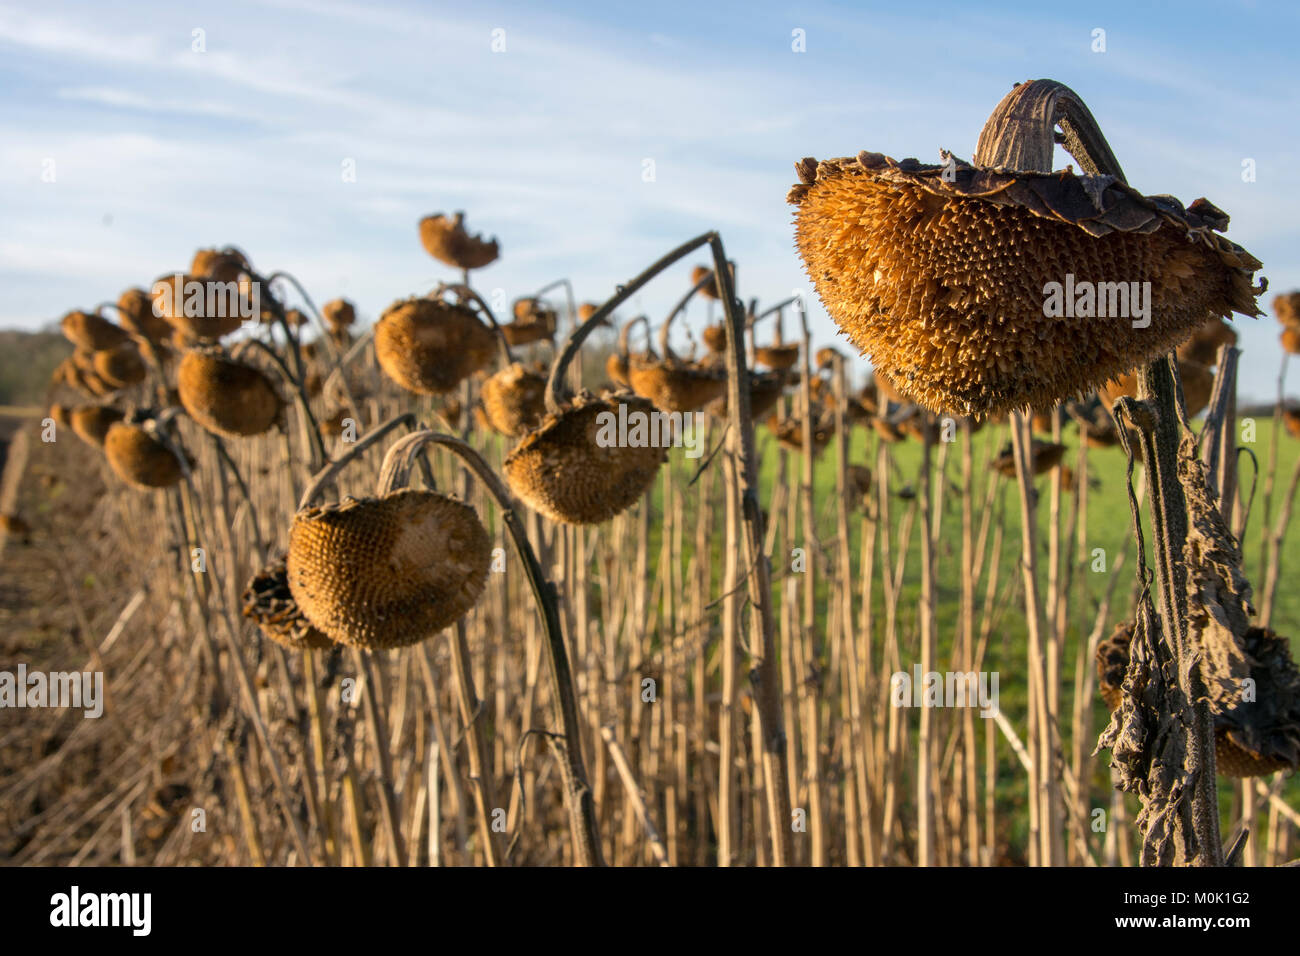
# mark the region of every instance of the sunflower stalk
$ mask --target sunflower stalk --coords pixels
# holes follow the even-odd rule
[[[395,487],[403,483],[411,461],[426,443],[446,448],[463,461],[495,500],[517,556],[523,566],[537,605],[543,617],[554,702],[563,733],[547,736],[551,747],[556,753],[570,816],[571,833],[577,862],[584,866],[603,866],[600,837],[595,816],[595,806],[582,755],[582,735],[572,671],[560,621],[558,602],[554,585],[545,578],[535,554],[516,513],[508,490],[479,454],[459,439],[423,430],[408,436],[389,450],[380,479],[381,486]]]
[[[1174,363],[1165,356],[1144,366],[1138,374],[1139,401],[1125,403],[1130,413],[1141,403],[1142,451],[1150,481],[1156,579],[1159,585],[1160,615],[1148,610],[1146,640],[1160,643],[1176,677],[1173,684],[1157,683],[1166,696],[1154,703],[1163,719],[1180,719],[1186,735],[1186,783],[1191,787],[1190,800],[1183,806],[1175,788],[1156,787],[1146,793],[1143,863],[1222,865],[1222,854],[1215,783],[1213,721],[1193,642],[1188,633],[1187,571],[1180,552],[1188,530],[1187,505],[1178,470],[1184,413]],[[1020,85],[1000,103],[982,131],[975,158],[976,166],[1043,172],[1051,171],[1056,126],[1062,129],[1062,143],[1090,176],[1111,176],[1124,183],[1123,172],[1094,118],[1078,96],[1056,81],[1042,80]],[[1170,857],[1165,839],[1172,834],[1175,851]]]
[[[781,710],[781,683],[775,652],[775,628],[771,600],[771,569],[763,547],[763,521],[758,502],[758,470],[748,384],[749,377],[744,348],[744,314],[736,294],[721,239],[715,232],[705,236],[713,254],[726,318],[727,338],[728,407],[736,427],[727,431],[733,454],[738,458],[737,478],[744,532],[749,596],[757,626],[751,637],[749,650],[752,663],[750,677],[756,700],[757,720],[763,743],[763,778],[772,844],[772,865],[785,866],[791,862],[792,838],[784,728]]]

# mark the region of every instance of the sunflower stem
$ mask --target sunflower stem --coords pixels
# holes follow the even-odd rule
[[[1155,559],[1161,614],[1147,613],[1174,667],[1173,691],[1157,703],[1163,717],[1180,719],[1186,738],[1186,776],[1192,787],[1190,801],[1179,807],[1175,831],[1181,831],[1174,863],[1215,866],[1223,863],[1215,782],[1214,723],[1198,661],[1199,649],[1188,630],[1187,570],[1181,556],[1188,529],[1187,503],[1177,469],[1186,419],[1176,367],[1168,355],[1144,365],[1137,373],[1139,404],[1147,406],[1141,444],[1149,480]],[[1062,144],[1089,176],[1110,176],[1125,183],[1124,172],[1091,113],[1076,92],[1051,79],[1018,84],[995,109],[982,130],[974,159],[976,166],[1023,171],[1050,172],[1059,125]],[[1164,836],[1150,826],[1144,835],[1143,862],[1163,859]],[[1147,819],[1158,817],[1171,794],[1149,798]]]
[[[596,820],[595,805],[582,754],[582,741],[574,681],[560,620],[558,599],[554,585],[546,579],[533,549],[514,508],[513,500],[503,482],[474,449],[457,438],[428,431],[420,431],[407,436],[389,450],[380,481],[402,483],[410,461],[426,443],[445,447],[465,463],[497,503],[515,552],[521,563],[543,619],[554,702],[563,733],[547,737],[557,755],[564,787],[576,860],[581,866],[603,866],[600,836]]]
[[[1223,864],[1215,774],[1214,722],[1209,699],[1198,662],[1199,651],[1188,633],[1187,569],[1181,557],[1188,530],[1187,502],[1178,475],[1177,461],[1182,434],[1182,409],[1174,362],[1167,356],[1143,366],[1138,374],[1139,400],[1146,400],[1156,414],[1151,440],[1142,442],[1151,500],[1154,560],[1162,614],[1157,617],[1177,673],[1186,676],[1187,686],[1182,687],[1183,721],[1187,735],[1186,771],[1192,783],[1188,837],[1194,836],[1194,852],[1175,862],[1186,865],[1219,866]],[[1144,838],[1143,859],[1153,850],[1149,834]]]
[[[728,409],[736,427],[727,432],[733,455],[738,458],[736,473],[743,522],[749,598],[758,627],[749,644],[751,662],[750,679],[758,712],[758,725],[763,747],[763,779],[772,846],[771,863],[777,867],[790,864],[792,853],[792,822],[785,731],[782,718],[782,687],[775,650],[775,627],[771,599],[771,569],[764,545],[763,521],[757,497],[759,481],[744,342],[745,321],[720,236],[710,232],[701,238],[710,245],[726,320],[727,338]]]

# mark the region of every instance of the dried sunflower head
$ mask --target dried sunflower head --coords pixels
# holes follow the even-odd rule
[[[898,416],[897,423],[906,434],[919,441],[935,444],[940,440],[940,433],[939,424],[935,416],[920,406],[913,404],[908,413]]]
[[[1221,346],[1235,346],[1239,338],[1234,328],[1221,319],[1216,318],[1200,327],[1193,333],[1192,337],[1177,350],[1177,357],[1181,360],[1197,363],[1208,368],[1213,368],[1217,364],[1218,351]]]
[[[607,357],[605,367],[608,378],[618,386],[630,387],[630,382],[628,377],[630,360],[629,356],[615,351]]]
[[[104,451],[109,464],[118,476],[134,487],[146,490],[168,487],[180,481],[184,474],[182,462],[168,445],[154,433],[147,418],[134,417],[116,422],[109,427],[104,439]]]
[[[512,346],[553,339],[557,326],[557,313],[539,299],[530,297],[516,300],[513,306],[514,320],[502,326],[502,331],[508,344]]]
[[[422,245],[430,255],[447,265],[464,270],[481,268],[497,260],[499,252],[497,239],[486,241],[480,236],[470,235],[464,228],[464,212],[456,212],[452,219],[441,213],[423,218],[419,224],[419,232]]]
[[[1194,417],[1207,407],[1212,394],[1214,379],[1213,373],[1205,366],[1193,361],[1180,359],[1177,364],[1184,395],[1186,411],[1189,417]],[[1122,396],[1136,396],[1137,392],[1136,374],[1130,371],[1113,382],[1107,383],[1099,393],[1108,408],[1113,407],[1115,401]]]
[[[630,350],[630,335],[633,328],[638,325],[643,325],[649,339],[649,321],[646,316],[640,315],[626,322],[619,331],[618,341],[616,351],[607,358],[605,367],[607,376],[617,385],[626,388],[632,388],[630,377],[632,358]],[[656,360],[647,340],[645,352],[638,356],[638,360],[647,362]]]
[[[93,370],[104,382],[115,388],[123,388],[142,382],[147,374],[143,359],[134,343],[129,341],[116,347],[95,352],[92,358]]]
[[[656,407],[667,412],[688,412],[700,409],[723,394],[727,386],[727,377],[724,369],[704,367],[676,359],[660,360],[646,356],[631,356],[628,363],[627,378],[632,389],[639,395],[651,400]]]
[[[94,353],[82,353],[78,352],[64,360],[55,369],[51,381],[52,385],[65,384],[92,397],[102,397],[111,393],[114,389],[94,372],[93,361],[87,362],[86,355]]]
[[[322,315],[331,330],[336,332],[344,330],[354,324],[356,316],[353,304],[344,298],[338,298],[327,302],[322,307]]]
[[[1282,293],[1275,296],[1272,303],[1274,313],[1279,323],[1285,326],[1300,326],[1300,289],[1286,293]]]
[[[1293,770],[1300,766],[1300,674],[1292,658],[1289,640],[1264,627],[1252,626],[1247,630],[1244,645],[1255,687],[1254,700],[1244,700],[1216,712],[1216,758],[1219,774],[1235,777],[1262,776],[1280,770]]]
[[[113,348],[130,342],[130,336],[125,330],[100,315],[77,310],[68,313],[61,319],[60,326],[64,336],[80,350],[87,352]]]
[[[70,374],[70,370],[73,364],[70,356],[57,364],[51,374],[49,383],[52,388],[61,385],[75,385],[74,380]]]
[[[1266,628],[1249,626],[1242,643],[1255,689],[1254,699],[1212,703],[1215,721],[1215,753],[1217,774],[1229,777],[1261,776],[1300,765],[1300,673],[1292,660],[1288,640]],[[1099,645],[1095,656],[1100,694],[1111,711],[1119,707],[1128,670],[1134,629],[1132,623],[1120,623],[1110,638]]]
[[[1067,402],[1064,407],[1069,417],[1077,423],[1081,436],[1089,447],[1111,447],[1119,444],[1119,436],[1114,420],[1101,396],[1094,394],[1083,400]]]
[[[708,277],[713,276],[713,270],[706,266],[700,265],[692,269],[690,281],[692,285],[697,285]],[[699,291],[701,295],[714,300],[720,300],[720,295],[717,287],[716,276],[704,284]],[[735,273],[734,264],[729,264],[729,270],[734,283],[734,277]]]
[[[756,346],[754,352],[756,362],[762,364],[775,371],[784,371],[792,368],[798,360],[800,347],[796,344],[775,343],[768,346]]]
[[[239,329],[242,325],[245,303],[237,284],[221,289],[208,284],[220,281],[194,275],[178,274],[161,277],[151,286],[154,313],[169,323],[184,343],[193,340],[216,340]],[[184,347],[174,337],[173,341],[180,347]]]
[[[353,414],[349,409],[342,407],[336,407],[330,414],[320,418],[320,426],[323,434],[328,436],[337,438],[343,433],[347,419],[353,418]],[[362,423],[357,422],[358,429]]]
[[[774,413],[766,421],[766,425],[775,436],[779,444],[786,449],[797,452],[803,452],[803,433],[802,418],[783,418]],[[828,444],[834,432],[835,426],[834,419],[825,413],[825,409],[815,408],[813,414],[813,443],[814,455],[819,455]]]
[[[286,556],[282,555],[276,562],[256,573],[249,581],[242,595],[244,616],[255,621],[266,636],[277,643],[294,650],[326,649],[334,646],[334,642],[310,623],[302,613],[293,597],[287,581]]]
[[[873,377],[867,381],[859,391],[856,397],[856,402],[867,415],[875,416],[880,408],[881,399],[876,382]]]
[[[769,413],[783,394],[786,383],[785,372],[757,372],[749,371],[749,378],[751,419],[756,420]],[[728,416],[728,393],[724,390],[723,394],[705,407],[708,413],[724,419]]]
[[[55,423],[58,428],[72,428],[71,409],[66,405],[59,403],[54,403],[48,408],[47,416]]]
[[[172,328],[166,319],[156,314],[153,307],[153,297],[143,289],[133,287],[123,291],[117,302],[123,328],[148,340],[156,345],[166,342],[172,334]]]
[[[904,395],[895,385],[888,376],[876,368],[869,383],[869,387],[873,387],[877,400],[903,405],[910,404],[912,400]]]
[[[1280,339],[1283,349],[1289,354],[1300,354],[1300,328],[1288,326],[1283,329]]]
[[[518,437],[537,425],[545,413],[546,375],[515,361],[484,381],[481,391],[481,399],[487,423],[495,430],[504,435]]]
[[[440,493],[403,488],[378,498],[355,499],[299,512],[292,525],[287,562],[288,585],[296,603],[311,624],[336,642],[375,650],[403,646],[426,640],[467,614],[483,593],[491,558],[491,541],[472,507]]]
[[[89,405],[75,408],[68,413],[69,423],[74,433],[88,444],[101,449],[104,447],[105,438],[110,427],[123,419],[124,413],[119,409],[106,405]]]
[[[1128,667],[1130,658],[1130,648],[1133,636],[1133,625],[1129,622],[1122,622],[1116,626],[1111,636],[1097,645],[1095,656],[1099,691],[1108,708],[1113,710],[1119,706],[1121,700],[1122,686]]]
[[[608,433],[609,422],[635,413],[653,422],[654,405],[645,398],[628,395],[595,396],[584,392],[566,401],[558,412],[548,414],[537,428],[527,434],[504,461],[503,472],[513,492],[533,509],[557,521],[573,524],[589,524],[607,521],[633,504],[649,488],[666,456],[666,449],[650,444],[622,443]]]
[[[1288,433],[1294,438],[1300,438],[1300,409],[1289,408],[1284,410],[1282,416],[1284,425]],[[50,413],[53,414],[53,408]]]
[[[726,327],[721,323],[717,323],[705,327],[702,333],[703,340],[708,350],[712,353],[719,354],[725,351],[727,343]]]
[[[229,357],[217,348],[189,349],[182,358],[177,369],[177,387],[180,401],[189,416],[208,431],[228,437],[240,437],[260,434],[281,421],[283,402],[268,376],[256,367]]]
[[[497,341],[491,330],[466,306],[438,299],[416,297],[394,303],[381,315],[374,328],[374,342],[379,365],[388,377],[407,390],[421,394],[437,395],[451,391],[463,380],[489,363],[497,353]]]
[[[236,282],[248,271],[249,265],[242,254],[234,250],[219,250],[214,248],[197,250],[193,258],[190,270],[192,276],[202,279],[210,279],[221,282]]]
[[[1031,428],[1032,432],[1046,436],[1050,436],[1052,432],[1055,415],[1055,410],[1047,411],[1033,410],[1031,416]]]
[[[1049,407],[1175,348],[1208,320],[1236,312],[1259,316],[1252,273],[1261,265],[1250,253],[1219,235],[1229,217],[1203,199],[1186,208],[1168,196],[1144,196],[1113,177],[984,169],[955,161],[933,166],[863,151],[856,158],[798,162],[800,181],[787,197],[796,207],[797,245],[807,271],[830,315],[855,345],[907,395],[937,411],[980,416],[1026,407]]]
[[[899,425],[884,417],[877,415],[870,419],[871,427],[883,441],[890,443],[898,443],[906,440],[906,434]]]
[[[1064,444],[1032,439],[1032,474],[1040,475],[1058,466],[1067,448]],[[1012,445],[1008,443],[1003,446],[998,456],[992,463],[992,468],[1008,478],[1016,478],[1016,467]]]

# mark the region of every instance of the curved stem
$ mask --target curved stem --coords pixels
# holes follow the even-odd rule
[[[338,361],[324,381],[322,390],[327,391],[335,376],[338,376],[354,411],[359,413],[359,409],[356,405],[346,381],[346,370],[357,357],[362,354],[373,338],[373,325],[359,335],[346,352]]]
[[[428,431],[419,431],[405,437],[390,448],[381,469],[378,490],[380,495],[405,483],[412,461],[425,445],[441,446],[453,453],[473,472],[496,502],[516,554],[522,564],[535,600],[543,618],[554,701],[563,732],[562,742],[552,737],[552,744],[558,750],[576,858],[582,866],[604,866],[591,789],[586,773],[581,747],[581,730],[572,673],[560,621],[558,600],[554,585],[546,579],[513,505],[513,499],[504,484],[475,450],[457,438]]]
[[[282,270],[273,273],[266,281],[268,285],[279,278],[287,279],[296,289],[307,306],[320,334],[319,338],[328,354],[331,370],[328,380],[332,380],[334,373],[338,370],[341,360],[339,348],[324,321],[323,316],[299,280],[292,274]],[[345,375],[340,375],[339,380],[346,402],[354,414],[361,414]],[[298,341],[295,335],[294,348],[298,361],[299,374],[303,374],[303,367],[298,350]],[[285,325],[287,335],[287,321]]]
[[[278,270],[265,279],[268,285],[281,278],[287,279],[295,288],[307,306],[312,317],[315,321],[322,338],[326,343],[325,347],[329,350],[332,360],[337,361],[338,354],[322,315],[300,281],[288,271]]]
[[[515,360],[502,328],[496,319],[491,309],[483,299],[473,288],[466,284],[443,284],[439,286],[439,291],[451,291],[462,297],[462,301],[469,299],[476,303],[487,319],[497,339],[501,356],[507,366],[513,364]]]
[[[799,304],[798,311],[803,319],[803,328],[806,340],[808,336],[808,330],[806,318],[806,311],[802,306],[801,296],[796,295],[783,300],[755,315],[751,308],[751,315],[747,322],[747,328],[752,329],[756,324],[772,314],[776,314],[776,330],[774,344],[779,346],[784,343],[783,327],[784,309],[790,305]]]
[[[646,333],[646,345],[647,353],[651,352],[650,337],[651,333],[648,315],[638,315],[627,322],[620,330],[618,342],[619,354],[626,359],[630,354],[630,339],[631,329],[638,324],[644,324]]]
[[[240,256],[244,263],[244,270],[250,281],[260,288],[265,288],[274,322],[280,326],[286,337],[287,346],[293,358],[293,363],[296,374],[293,380],[301,382],[305,373],[297,335],[290,327],[287,320],[287,313],[283,303],[275,297],[271,288],[274,278],[284,275],[297,285],[296,279],[286,274],[276,273],[270,278],[266,278],[252,268],[247,256],[235,246],[228,246],[222,251]]]
[[[802,302],[802,297],[797,294],[779,302],[775,305],[768,308],[754,316],[749,322],[750,326],[772,314],[780,312],[788,306]],[[802,312],[804,311],[801,307],[798,311]]]
[[[569,319],[572,327],[576,327],[577,321],[577,314],[576,301],[570,280],[566,278],[561,278],[546,285],[535,292],[532,297],[539,300],[548,291],[554,288],[561,287],[565,288]]]
[[[1088,175],[1110,175],[1121,181],[1126,180],[1123,172],[1092,114],[1079,96],[1065,85],[1053,80],[1036,80],[1016,85],[997,106],[982,129],[973,162],[980,167],[1030,172],[1051,172],[1053,151],[1057,141],[1054,131],[1059,124],[1063,134],[1061,143]]]
[[[310,466],[312,471],[319,469],[328,458],[318,424],[311,410],[303,386],[296,381],[279,355],[266,343],[259,339],[251,338],[245,340],[231,352],[236,355],[246,348],[255,348],[262,352],[272,363],[282,377],[285,384],[292,393],[302,415],[310,446],[311,461]]]
[[[624,285],[618,286],[615,295],[604,303],[590,318],[575,329],[551,369],[547,384],[545,400],[548,412],[555,413],[569,396],[564,394],[562,385],[564,373],[584,341],[596,327],[603,323],[612,312],[658,274],[696,249],[708,243],[717,236],[710,232],[687,242],[667,254]],[[729,271],[723,267],[723,272],[727,272],[726,287],[731,289],[731,277]]]
[[[400,425],[415,426],[416,420],[414,413],[405,413],[394,417],[368,433],[343,455],[338,459],[327,464],[315,475],[305,491],[298,505],[300,511],[312,506],[315,500],[342,470],[363,453]]]
[[[712,274],[706,274],[683,296],[669,313],[660,329],[660,346],[666,360],[675,358],[668,341],[670,325],[686,308],[691,299],[713,280]]]
[[[301,353],[300,343],[296,330],[289,324],[285,310],[278,309],[275,316],[275,324],[279,326],[285,335],[287,348],[293,359],[294,368],[293,383],[297,387],[305,384],[306,370],[305,363]]]

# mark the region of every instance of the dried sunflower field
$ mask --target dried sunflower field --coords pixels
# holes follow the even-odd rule
[[[1189,202],[1132,188],[1092,112],[1068,86],[1040,79],[1015,85],[992,111],[969,161],[945,151],[934,165],[873,152],[792,160],[787,230],[808,292],[778,297],[729,250],[726,229],[706,232],[589,288],[561,279],[503,302],[479,276],[489,265],[508,271],[516,244],[465,212],[439,212],[409,223],[435,279],[367,309],[259,259],[255,243],[207,248],[93,309],[60,302],[65,348],[39,408],[0,408],[0,862],[14,866],[674,867],[1279,866],[1300,859],[1299,597],[1285,585],[1300,561],[1293,514],[1300,485],[1300,412],[1284,399],[1287,355],[1300,353],[1300,292],[1268,292],[1264,264],[1226,234],[1229,214],[1204,198]],[[1275,405],[1240,405],[1240,323],[1277,321]],[[656,287],[675,304],[665,316],[640,312],[640,291]],[[813,296],[842,335],[814,335]]]

